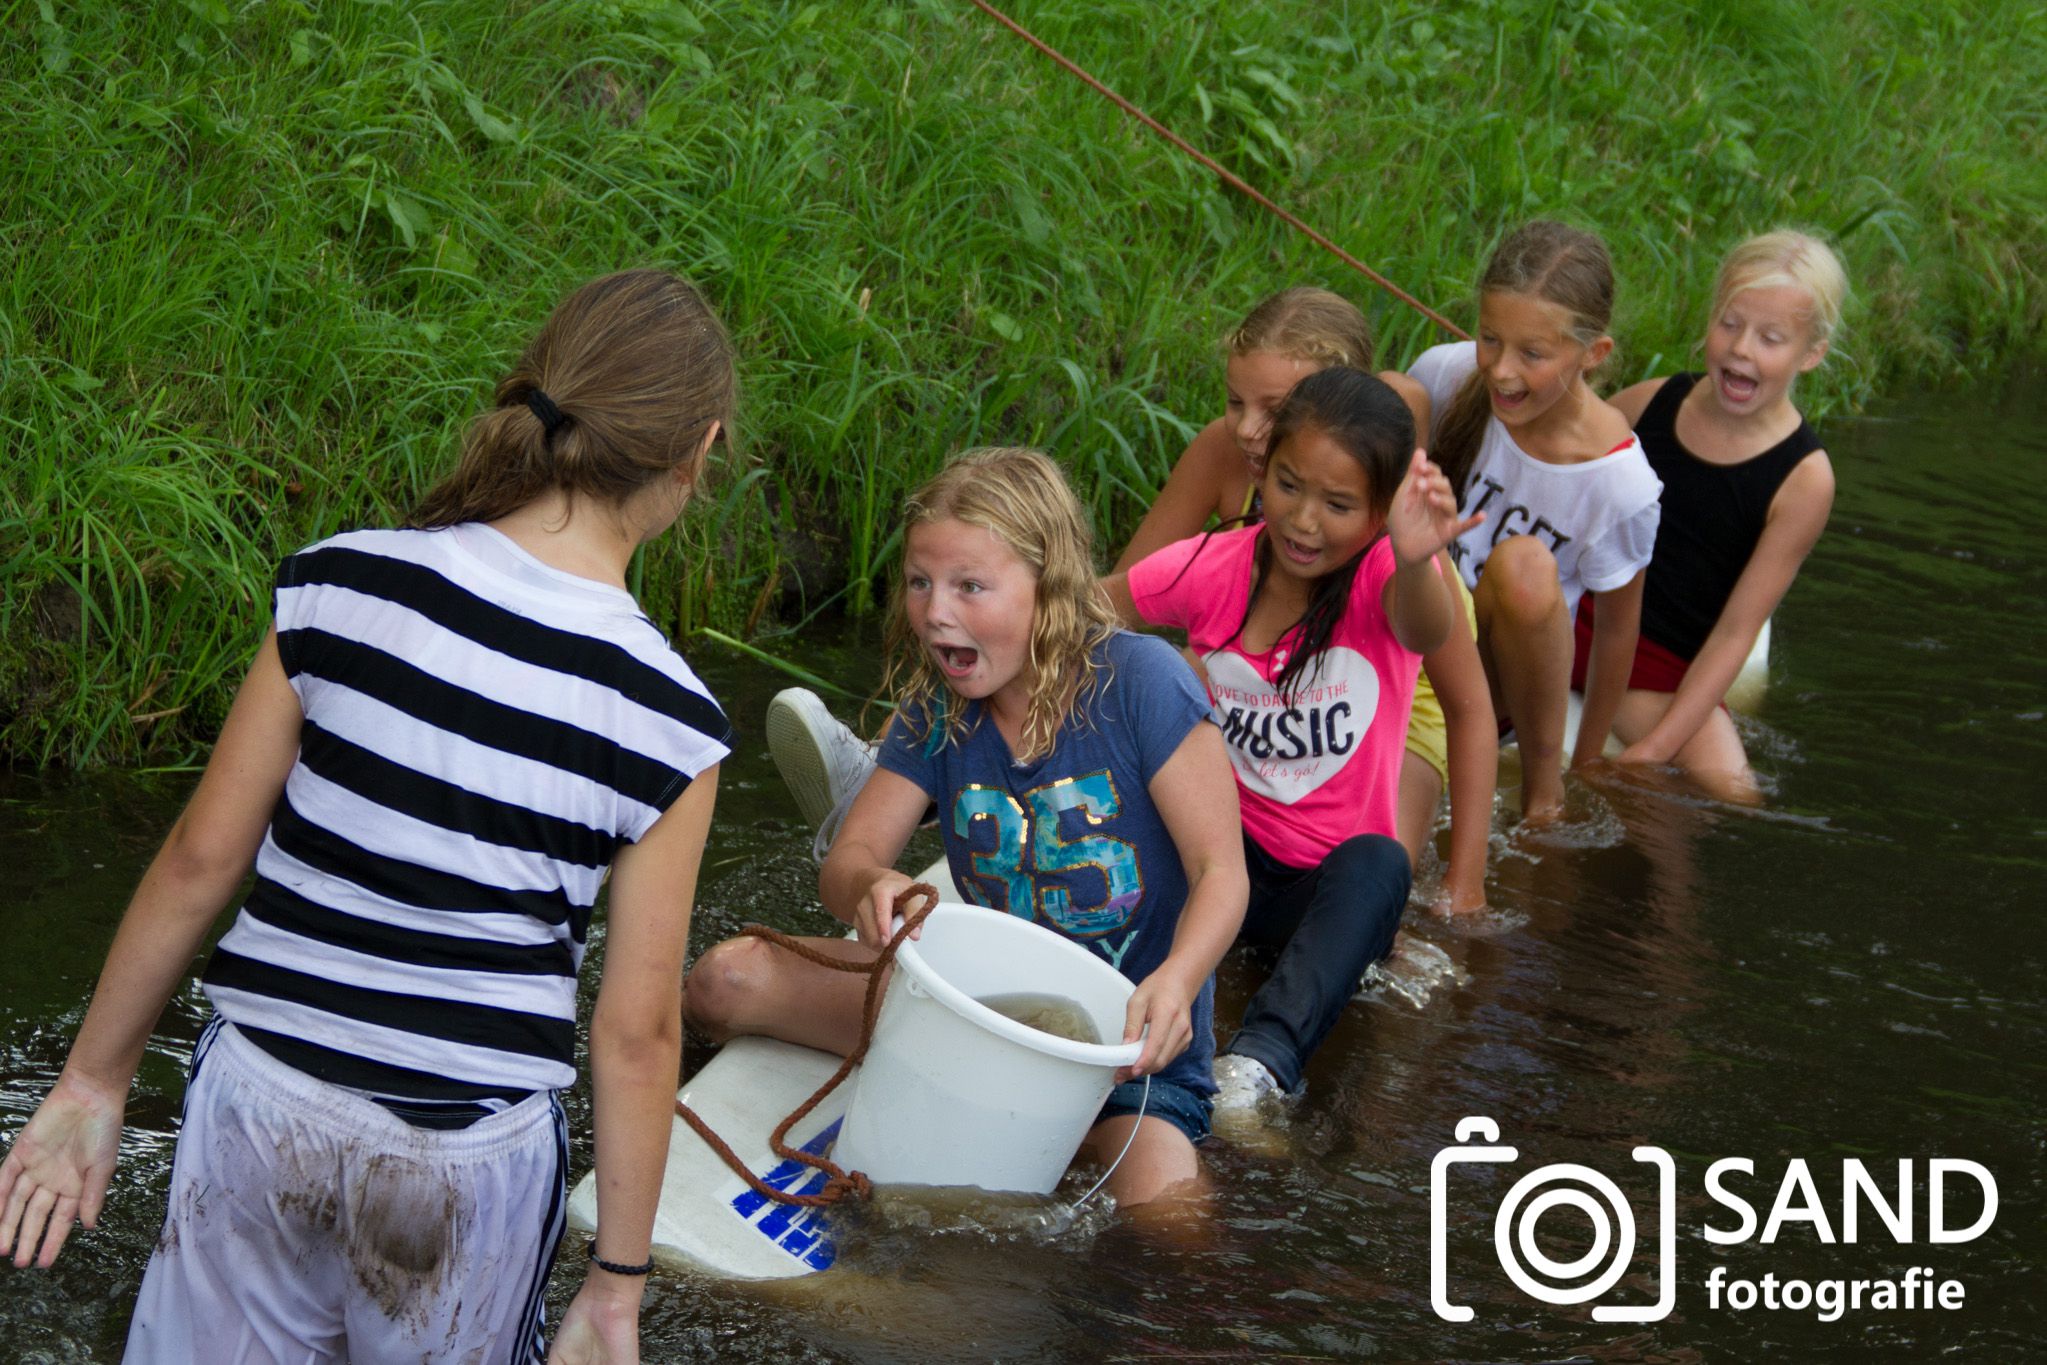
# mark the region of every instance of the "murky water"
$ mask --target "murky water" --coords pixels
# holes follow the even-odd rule
[[[1040,992],[1021,992],[980,998],[979,1002],[1000,1015],[1036,1030],[1061,1039],[1095,1045],[1104,1041],[1093,1017],[1081,1003],[1066,996]]]
[[[2020,1358],[2047,1355],[2041,1300],[2046,1028],[2040,912],[2047,907],[2047,552],[2041,548],[2047,405],[2033,376],[1995,390],[1941,397],[1827,431],[1843,487],[1834,525],[1779,617],[1771,692],[1748,740],[1774,790],[1768,811],[1730,812],[1646,787],[1583,789],[1563,830],[1496,841],[1495,913],[1472,932],[1421,919],[1412,945],[1346,1018],[1310,1071],[1307,1099],[1263,1151],[1211,1143],[1215,1214],[1201,1233],[1145,1233],[1095,1208],[1070,1221],[1006,1207],[883,1205],[842,1218],[840,1266],[811,1280],[757,1288],[658,1276],[644,1317],[648,1359],[1128,1361],[1167,1358],[1622,1360]],[[11,1134],[56,1071],[124,901],[192,778],[126,774],[92,779],[0,776],[0,1133]],[[0,1272],[0,1359],[114,1360],[161,1209],[184,1066],[203,1015],[196,989],[175,999],[144,1063],[102,1231],[76,1238],[52,1273]],[[1578,1162],[1610,1175],[1633,1206],[1639,1241],[1609,1293],[1577,1306],[1538,1304],[1508,1281],[1493,1245],[1493,1213],[1521,1172],[1551,1162]],[[728,766],[695,936],[700,947],[751,919],[798,931],[824,928],[801,830],[764,754],[751,744]],[[1748,1157],[1755,1173],[1726,1178],[1765,1221],[1791,1159],[1808,1162],[1819,1207],[1839,1239],[1843,1159],[1861,1160],[1887,1195],[1911,1158],[1915,1241],[1901,1246],[1864,1202],[1858,1242],[1823,1241],[1810,1217],[1728,1247],[1700,1235],[1739,1220],[1705,1193],[1708,1164]],[[1901,1280],[1917,1266],[1963,1286],[1962,1307],[1857,1309],[1823,1322],[1815,1310],[1715,1307],[1708,1282]],[[1519,1160],[1456,1164],[1446,1172],[1447,1295],[1477,1312],[1465,1325],[1431,1310],[1431,1162],[1465,1115],[1491,1116]],[[2001,1205],[1987,1233],[1961,1244],[1928,1243],[1927,1160],[1974,1160],[1995,1176]],[[1675,1310],[1659,1322],[1596,1321],[1593,1304],[1645,1305],[1661,1284],[1656,1168],[1630,1158],[1638,1143],[1667,1149],[1675,1165]],[[699,650],[702,669],[741,723],[756,726],[777,679],[753,663]],[[1568,1261],[1586,1249],[1593,1215],[1565,1201],[1542,1214],[1535,1252]],[[845,638],[805,648],[809,667],[866,682],[872,646]],[[1948,1178],[1947,1225],[1974,1223],[1982,1198],[1966,1176]],[[587,1094],[571,1096],[579,1169],[589,1161]],[[557,1315],[581,1270],[573,1254],[555,1278]],[[1242,1003],[1246,976],[1228,968],[1223,1010]]]

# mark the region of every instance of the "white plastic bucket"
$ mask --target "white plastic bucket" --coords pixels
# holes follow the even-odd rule
[[[1143,1045],[1120,1043],[1132,983],[1092,953],[1040,926],[999,911],[941,902],[923,923],[920,937],[901,946],[869,1049],[855,1078],[833,1160],[844,1169],[864,1171],[874,1182],[1048,1193],[1057,1185],[1112,1087],[1115,1069],[1136,1062]],[[1089,1045],[1027,1027],[979,1003],[979,999],[1028,991],[1070,997],[1093,1019],[1098,1035],[1119,1042]]]

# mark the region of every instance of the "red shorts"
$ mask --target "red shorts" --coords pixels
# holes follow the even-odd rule
[[[1627,688],[1634,690],[1674,693],[1690,667],[1690,662],[1645,637],[1639,635]],[[1574,652],[1570,687],[1575,691],[1583,693],[1588,671],[1593,632],[1594,602],[1589,592],[1581,600],[1574,626]]]

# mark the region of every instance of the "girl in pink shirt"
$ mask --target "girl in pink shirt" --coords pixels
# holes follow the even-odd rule
[[[1459,519],[1450,485],[1416,447],[1413,420],[1400,398],[1382,381],[1342,366],[1302,378],[1275,414],[1261,489],[1264,523],[1177,542],[1107,583],[1127,621],[1181,628],[1204,663],[1210,695],[1237,776],[1252,889],[1243,939],[1277,951],[1275,970],[1248,1006],[1242,1027],[1217,1060],[1217,1118],[1299,1088],[1304,1065],[1354,993],[1362,971],[1389,949],[1409,892],[1411,869],[1395,834],[1399,770],[1420,656],[1443,642],[1453,619],[1453,597],[1432,556],[1479,519]]]

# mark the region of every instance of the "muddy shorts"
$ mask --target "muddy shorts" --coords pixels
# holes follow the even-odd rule
[[[174,1161],[167,1216],[139,1293],[125,1359],[129,1362],[354,1361],[541,1361],[542,1293],[563,1227],[567,1124],[553,1093],[539,1094],[457,1131],[415,1129],[369,1098],[324,1083],[274,1059],[217,1017],[196,1049]]]

